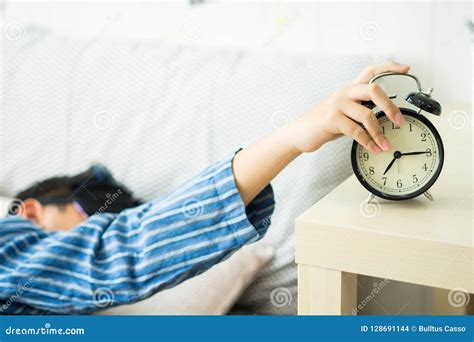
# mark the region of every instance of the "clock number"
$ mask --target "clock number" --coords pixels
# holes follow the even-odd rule
[[[364,161],[368,161],[369,159],[369,155],[366,151],[365,153],[364,151],[363,156]]]
[[[427,148],[426,151],[426,156],[431,157],[432,156],[432,152],[430,148]]]
[[[382,177],[383,183],[384,187],[385,186],[387,181],[387,177]]]
[[[426,140],[426,138],[427,134],[425,133],[421,133],[421,141],[425,142]]]
[[[422,168],[425,172],[426,170],[427,172],[428,168],[426,164],[425,162]]]
[[[375,173],[374,167],[372,166],[370,167],[369,168],[369,174],[372,175]]]
[[[412,177],[413,177],[413,183],[418,183],[419,179],[417,177],[415,173]]]
[[[398,179],[396,184],[398,188],[402,188],[403,184],[402,185],[402,180],[400,179]]]
[[[412,132],[412,125],[410,122],[409,127],[409,131]]]
[[[385,128],[386,127],[382,126],[382,133],[385,134]]]
[[[392,130],[396,129],[400,129],[400,127],[399,126],[395,126],[394,122],[393,124],[392,122]]]

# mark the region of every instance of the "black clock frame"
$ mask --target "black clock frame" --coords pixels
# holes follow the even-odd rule
[[[444,162],[444,147],[439,133],[433,124],[424,116],[408,108],[399,108],[403,115],[412,117],[420,121],[428,127],[437,143],[438,147],[439,164],[432,178],[422,187],[413,193],[402,195],[393,195],[384,193],[373,187],[366,181],[357,165],[357,148],[360,144],[354,140],[351,151],[351,162],[354,173],[361,184],[371,193],[381,198],[389,200],[406,200],[414,198],[422,194],[431,188],[431,186],[435,183],[441,172]],[[375,113],[377,119],[387,115],[382,111]]]

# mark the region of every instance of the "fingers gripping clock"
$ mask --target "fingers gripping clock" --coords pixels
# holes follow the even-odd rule
[[[382,131],[393,145],[390,153],[374,154],[356,142],[353,143],[351,156],[354,173],[363,186],[373,195],[390,200],[405,200],[424,194],[430,199],[433,199],[428,190],[436,181],[442,169],[444,158],[444,151],[441,138],[435,127],[424,115],[420,114],[421,110],[430,110],[432,114],[440,115],[441,109],[440,105],[429,97],[430,94],[421,92],[421,86],[419,92],[410,94],[405,100],[421,109],[418,113],[410,109],[401,107],[400,109],[405,118],[405,124],[401,127],[394,125],[383,112],[378,112],[376,116]],[[414,78],[419,83],[413,75],[408,76]]]

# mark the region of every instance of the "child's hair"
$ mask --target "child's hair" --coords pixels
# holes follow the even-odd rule
[[[107,168],[102,165],[98,164],[92,166],[87,170],[79,174],[72,176],[61,176],[49,178],[35,183],[26,189],[18,193],[15,198],[21,201],[31,198],[35,199],[44,205],[55,205],[60,208],[68,204],[73,204],[77,205],[89,216],[99,213],[118,213],[125,209],[135,207],[143,203],[133,196],[132,192],[115,180]],[[9,211],[10,214],[14,214],[18,211],[12,206]]]

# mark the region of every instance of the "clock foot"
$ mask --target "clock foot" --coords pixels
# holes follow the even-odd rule
[[[425,197],[431,201],[434,201],[434,199],[432,195],[429,191],[427,191],[423,193]]]
[[[375,197],[375,195],[371,193],[370,193],[367,199],[366,198],[366,203],[369,204]]]

